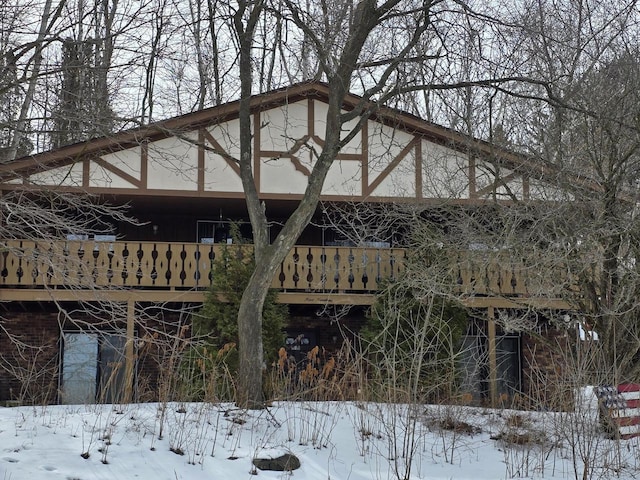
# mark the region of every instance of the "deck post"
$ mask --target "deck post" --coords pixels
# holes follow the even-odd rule
[[[491,407],[496,409],[498,402],[497,369],[496,337],[495,309],[492,305],[487,308],[488,326],[488,345],[489,367],[489,383]]]
[[[125,356],[125,390],[123,399],[124,403],[131,403],[133,399],[134,374],[135,370],[135,305],[135,301],[133,297],[129,297],[127,304],[127,318],[126,333]]]

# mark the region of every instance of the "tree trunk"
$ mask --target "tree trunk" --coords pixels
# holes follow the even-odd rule
[[[264,395],[262,385],[262,378],[265,367],[262,339],[263,306],[271,281],[266,279],[264,269],[257,267],[243,293],[238,314],[239,366],[236,405],[245,408],[255,409],[264,407]]]
[[[259,408],[263,405],[262,376],[264,358],[262,344],[262,311],[265,299],[277,270],[287,254],[294,246],[302,231],[309,222],[318,203],[321,187],[331,162],[326,159],[322,162],[323,154],[318,162],[322,168],[317,165],[304,198],[289,219],[273,244],[269,244],[268,237],[259,236],[254,241],[256,267],[241,299],[238,318],[238,329],[240,362],[237,399],[238,405],[245,408]],[[259,213],[254,211],[255,216],[266,215],[261,208]]]
[[[262,374],[264,358],[262,347],[262,312],[264,301],[278,267],[310,221],[318,203],[324,181],[331,165],[343,145],[349,141],[350,135],[341,139],[342,127],[346,120],[340,113],[359,54],[368,35],[377,23],[382,11],[376,11],[371,0],[359,3],[355,16],[358,20],[353,23],[336,71],[330,78],[331,89],[325,131],[324,146],[315,164],[302,199],[296,209],[287,221],[274,243],[270,243],[266,213],[258,195],[252,168],[252,145],[253,137],[250,107],[252,70],[251,52],[256,23],[264,6],[260,1],[250,6],[246,1],[234,16],[234,23],[240,46],[239,67],[241,78],[241,96],[239,104],[240,168],[247,206],[253,230],[256,267],[241,300],[238,319],[239,355],[239,376],[236,402],[238,406],[246,408],[259,408],[263,405]],[[360,129],[361,122],[351,133]]]
[[[46,0],[43,7],[41,20],[37,38],[35,42],[37,46],[33,56],[30,60],[33,66],[29,74],[29,78],[22,106],[20,110],[19,116],[15,124],[14,133],[9,149],[4,160],[8,163],[16,158],[19,147],[27,131],[28,115],[36,93],[36,88],[39,76],[40,77],[43,58],[42,51],[44,47],[45,39],[49,33],[49,30],[59,16],[62,10],[62,3],[51,15],[52,0]]]

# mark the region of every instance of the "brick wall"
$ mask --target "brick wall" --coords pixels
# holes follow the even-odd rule
[[[523,382],[522,389],[524,397],[522,406],[535,409],[563,410],[570,409],[572,405],[573,387],[571,376],[567,368],[567,355],[571,355],[574,345],[573,336],[565,330],[560,330],[549,327],[544,329],[538,334],[526,334],[522,336]]]
[[[50,312],[20,312],[5,312],[2,316],[2,329],[0,333],[0,402],[4,403],[13,400],[23,403],[32,404],[50,403],[56,400],[57,395],[58,373],[58,356],[59,332],[57,314]]]
[[[7,304],[9,308],[0,317],[0,404],[11,402],[30,404],[57,403],[58,398],[61,340],[60,328],[62,315],[53,310],[53,304],[27,304],[34,311],[25,311],[17,305]],[[137,324],[137,376],[136,401],[152,401],[158,399],[159,379],[167,370],[172,351],[180,346],[184,339],[179,339],[175,331],[180,316],[179,312],[156,313],[142,325]],[[66,324],[65,329],[91,328],[91,332],[106,328],[113,328],[113,322],[101,322],[91,315],[82,315],[81,310],[74,309],[73,316],[78,322],[76,326]]]

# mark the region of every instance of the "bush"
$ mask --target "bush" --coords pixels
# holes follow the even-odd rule
[[[457,304],[434,295],[424,298],[418,298],[412,289],[399,282],[384,289],[373,306],[366,325],[361,333],[363,342],[367,349],[373,376],[377,377],[378,383],[382,388],[381,392],[388,398],[390,388],[401,390],[393,393],[393,397],[399,396],[397,401],[434,401],[448,400],[455,394],[457,377],[456,358],[459,349],[460,341],[468,320],[466,310]]]
[[[193,332],[196,343],[185,359],[188,371],[187,379],[202,393],[203,382],[202,375],[206,372],[216,371],[234,377],[238,366],[238,331],[237,320],[241,297],[254,269],[254,259],[252,249],[242,241],[237,228],[232,225],[231,231],[234,244],[223,246],[220,258],[215,260],[213,268],[213,284],[208,293],[202,308],[193,318]],[[276,303],[276,291],[269,291],[264,305],[262,330],[265,359],[265,364],[269,365],[277,360],[279,348],[284,344],[283,328],[288,315],[287,306]],[[224,393],[228,396],[228,387],[224,387]]]

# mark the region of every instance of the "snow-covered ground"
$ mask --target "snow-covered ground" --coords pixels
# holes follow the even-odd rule
[[[0,480],[62,479],[66,480],[121,479],[165,480],[272,479],[292,478],[303,480],[426,479],[493,480],[511,478],[581,479],[637,478],[640,474],[640,453],[637,439],[618,442],[604,438],[592,410],[583,409],[580,414],[523,412],[454,406],[417,406],[366,404],[351,402],[281,402],[264,411],[240,411],[229,405],[193,404],[146,404],[30,407],[0,408]],[[256,471],[251,459],[275,457],[288,452],[299,457],[302,467],[292,472]]]

